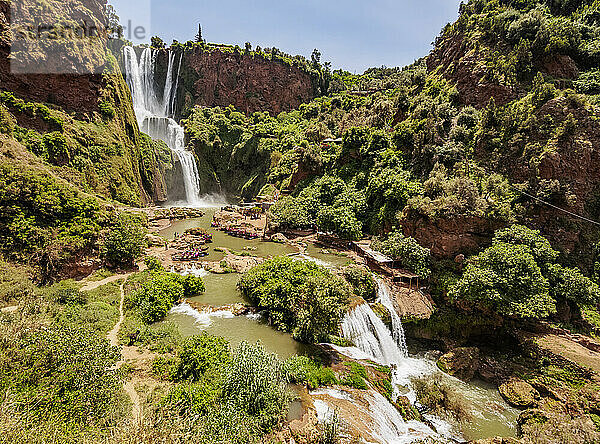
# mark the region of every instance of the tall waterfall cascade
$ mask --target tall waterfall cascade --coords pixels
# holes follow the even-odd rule
[[[157,51],[150,48],[145,48],[138,59],[135,49],[129,45],[124,47],[125,68],[128,85],[131,91],[136,118],[141,131],[148,134],[151,138],[161,140],[166,143],[181,164],[186,195],[186,205],[197,206],[201,205],[199,173],[193,153],[185,149],[184,130],[174,119],[175,105],[179,79],[179,72],[183,55],[178,60],[176,73],[176,53],[169,52],[168,68],[162,97],[158,96],[155,87],[156,83],[155,74]]]

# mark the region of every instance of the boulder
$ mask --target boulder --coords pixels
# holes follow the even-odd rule
[[[271,241],[277,243],[281,243],[283,244],[288,243],[288,240],[286,236],[281,233],[277,233],[272,236],[271,237]]]
[[[479,367],[479,350],[475,347],[460,347],[454,349],[440,357],[437,363],[438,367],[443,371],[464,381],[469,381],[473,378]]]
[[[538,409],[529,409],[522,412],[517,419],[517,436],[523,436],[523,427],[529,425],[539,424],[543,424],[550,419],[547,413],[542,410]]]
[[[540,398],[540,394],[533,386],[522,380],[517,378],[511,378],[499,386],[499,392],[506,401],[506,402],[512,406],[520,408],[528,408],[536,405]]]

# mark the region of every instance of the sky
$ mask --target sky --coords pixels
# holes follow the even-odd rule
[[[137,43],[149,42],[151,35],[158,35],[169,44],[173,39],[183,42],[194,39],[199,24],[203,25],[203,38],[210,42],[217,43],[237,44],[243,47],[246,42],[263,47],[276,47],[289,54],[299,54],[309,58],[314,48],[318,48],[322,54],[322,61],[331,61],[333,69],[341,68],[357,74],[370,67],[386,66],[391,67],[407,65],[429,53],[432,43],[445,24],[457,19],[460,0],[277,0],[108,0],[114,5],[123,24],[132,23],[131,29],[141,26],[150,30],[143,39],[130,39]]]

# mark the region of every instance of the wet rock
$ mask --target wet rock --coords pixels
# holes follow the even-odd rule
[[[549,417],[547,413],[539,409],[529,409],[522,412],[519,416],[517,420],[517,436],[523,436],[523,428],[528,425],[543,424],[549,420]]]
[[[470,381],[474,376],[479,367],[479,350],[475,347],[458,347],[443,355],[438,361],[437,364],[440,369],[446,373],[465,381]]]
[[[271,237],[271,241],[276,243],[280,243],[284,244],[289,242],[289,241],[286,236],[281,233],[277,233],[272,236]]]
[[[499,386],[499,392],[506,401],[509,404],[515,407],[524,408],[532,407],[536,405],[540,398],[540,394],[533,386],[522,380],[517,378],[512,378]]]

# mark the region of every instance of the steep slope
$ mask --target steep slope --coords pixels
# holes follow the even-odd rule
[[[11,115],[4,118],[17,121],[14,137],[34,153],[50,163],[61,167],[63,177],[71,179],[79,187],[125,203],[138,206],[166,199],[166,189],[163,177],[172,168],[169,150],[161,144],[152,141],[140,133],[132,108],[130,94],[116,63],[106,48],[106,41],[101,39],[86,52],[74,47],[66,52],[72,59],[73,70],[91,61],[102,66],[99,74],[53,74],[52,62],[43,51],[24,54],[12,54],[13,57],[27,57],[40,66],[48,68],[48,73],[34,74],[15,74],[11,71],[10,56],[11,33],[9,28],[10,3],[2,0],[0,5],[0,102]],[[106,20],[104,13],[105,1],[94,1],[89,4],[80,2],[51,2],[46,9],[57,15],[53,20],[82,13],[100,27]],[[31,12],[36,10],[33,3],[22,5],[23,10]]]

